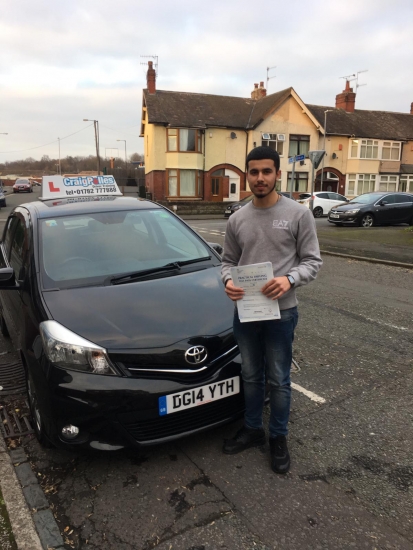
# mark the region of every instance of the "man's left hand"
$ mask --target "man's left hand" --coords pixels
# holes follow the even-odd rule
[[[290,290],[291,286],[290,282],[286,276],[276,277],[271,280],[265,284],[261,291],[264,295],[273,300],[279,299],[283,295]]]

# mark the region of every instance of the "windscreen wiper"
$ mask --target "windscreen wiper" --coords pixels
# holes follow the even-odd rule
[[[120,284],[129,282],[154,274],[158,274],[167,273],[173,271],[179,271],[182,266],[207,260],[212,257],[208,256],[206,257],[198,258],[190,260],[172,262],[162,266],[157,267],[144,270],[137,271],[129,273],[119,276],[111,277],[108,281],[112,284]]]

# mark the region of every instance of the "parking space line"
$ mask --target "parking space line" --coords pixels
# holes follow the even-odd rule
[[[297,391],[304,394],[305,395],[312,400],[318,403],[325,403],[326,401],[325,399],[308,390],[307,390],[301,386],[295,383],[291,383],[291,387]]]

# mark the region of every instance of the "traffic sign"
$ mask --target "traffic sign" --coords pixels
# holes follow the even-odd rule
[[[288,161],[291,165],[292,163],[305,160],[305,156],[303,153],[302,155],[298,155],[294,157],[290,157],[288,160]]]
[[[309,151],[308,155],[310,160],[315,168],[317,168],[325,154],[325,150],[317,150],[313,151]]]

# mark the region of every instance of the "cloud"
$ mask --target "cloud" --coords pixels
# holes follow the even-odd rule
[[[143,147],[139,134],[142,88],[146,86],[145,77],[148,55],[157,55],[159,62],[158,89],[190,91],[248,97],[255,82],[267,80],[267,67],[277,66],[270,72],[269,91],[273,92],[293,86],[304,102],[334,106],[335,97],[344,87],[343,77],[364,69],[369,71],[359,75],[359,82],[368,84],[357,89],[357,108],[408,112],[413,98],[413,76],[409,68],[413,65],[409,21],[413,20],[413,3],[409,0],[362,0],[347,0],[345,4],[334,0],[292,0],[288,3],[272,2],[263,5],[244,0],[209,0],[139,1],[77,0],[62,2],[21,0],[3,5],[0,26],[0,88],[2,95],[2,111],[0,132],[9,132],[9,136],[0,136],[0,161],[28,156],[22,152],[4,153],[27,149],[82,129],[84,118],[98,118],[101,128],[101,143],[110,144],[127,136],[117,134],[135,125],[137,130],[128,136],[128,151],[142,151]],[[63,154],[93,154],[93,140],[85,130],[66,142],[67,148]],[[29,153],[38,159],[43,154],[54,155],[53,150],[46,148]],[[117,129],[114,136],[104,127]]]

